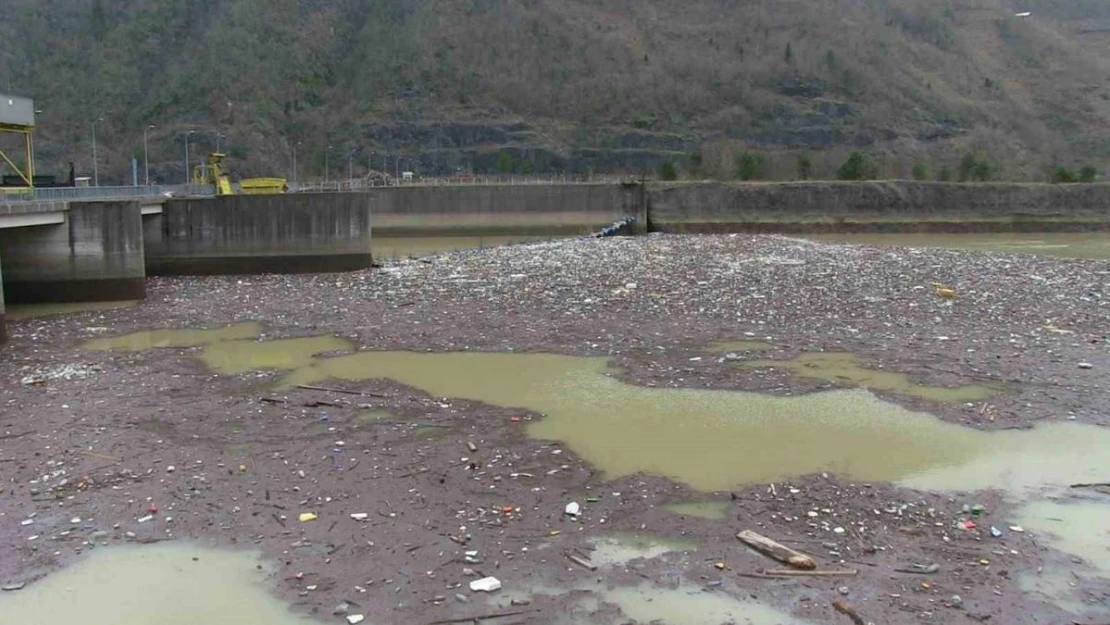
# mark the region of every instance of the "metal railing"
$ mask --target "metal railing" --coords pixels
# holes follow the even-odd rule
[[[306,193],[331,192],[357,192],[374,188],[397,187],[497,186],[601,184],[616,184],[625,179],[619,176],[573,175],[522,176],[518,175],[480,176],[462,175],[464,176],[374,179],[360,178],[325,182],[314,181],[289,184],[289,192]],[[159,197],[209,197],[215,195],[212,185],[187,184],[183,185],[73,187],[46,188],[27,190],[0,190],[0,204],[35,202],[97,200],[118,200]]]
[[[626,179],[619,176],[584,175],[580,176],[563,175],[511,176],[474,176],[466,175],[443,177],[422,177],[409,179],[397,178],[375,179],[358,178],[324,182],[318,181],[294,183],[289,184],[290,192],[304,193],[313,192],[355,192],[373,188],[393,187],[490,186],[551,185],[594,184],[616,184]]]
[[[26,190],[0,190],[0,203],[96,200],[119,200],[155,197],[210,196],[215,193],[210,185],[154,185],[152,186],[119,186],[42,188]]]

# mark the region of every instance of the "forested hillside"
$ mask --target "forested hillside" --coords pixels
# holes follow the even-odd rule
[[[934,177],[955,168],[969,153],[990,164],[991,178],[1043,180],[1053,166],[1108,165],[1110,153],[1110,1],[1086,0],[0,0],[0,87],[34,97],[39,108],[38,169],[59,172],[73,159],[81,172],[91,171],[91,124],[96,118],[102,183],[130,181],[130,157],[142,158],[142,130],[148,127],[153,178],[162,182],[182,181],[185,136],[191,129],[195,160],[220,140],[236,173],[291,175],[295,145],[301,178],[329,176],[365,175],[368,167],[432,174],[459,171],[655,171],[668,159],[685,176],[796,177],[799,157],[810,163],[810,176],[832,176],[850,151],[861,150],[876,162],[876,175]]]

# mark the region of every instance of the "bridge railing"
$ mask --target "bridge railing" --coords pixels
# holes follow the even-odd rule
[[[625,179],[620,176],[591,176],[551,175],[523,176],[519,175],[481,176],[464,175],[445,177],[423,177],[406,180],[394,178],[384,179],[374,179],[358,178],[324,182],[318,181],[294,183],[289,184],[290,192],[306,193],[311,192],[357,192],[372,188],[393,187],[462,186],[498,186],[618,183]]]
[[[215,193],[210,185],[190,185],[117,186],[39,188],[28,190],[0,190],[0,203],[106,200],[120,200],[155,197],[210,196]]]

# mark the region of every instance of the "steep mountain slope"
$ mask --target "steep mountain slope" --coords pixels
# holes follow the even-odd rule
[[[74,159],[82,171],[91,170],[90,123],[100,117],[101,177],[129,178],[131,155],[142,157],[142,129],[150,124],[153,177],[172,182],[183,178],[184,134],[192,130],[196,154],[212,148],[220,132],[238,172],[291,174],[293,146],[299,144],[300,176],[344,176],[374,168],[440,173],[472,168],[477,171],[638,171],[701,149],[702,174],[728,175],[737,150],[758,148],[768,160],[767,176],[790,177],[797,153],[812,153],[817,175],[828,175],[851,148],[873,152],[887,176],[908,176],[913,163],[927,162],[934,171],[973,150],[992,162],[999,178],[1039,178],[1050,164],[1105,163],[1110,155],[1110,10],[1103,0],[315,0],[2,0],[0,69],[10,69],[14,92],[35,96],[41,109],[40,170]]]

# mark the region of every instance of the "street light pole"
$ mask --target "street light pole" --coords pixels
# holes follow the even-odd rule
[[[348,185],[352,185],[353,175],[353,162],[354,150],[352,149],[348,157]]]
[[[215,133],[216,137],[216,150],[215,150],[218,154],[220,151],[220,142],[221,138],[226,138],[226,135],[225,135],[221,133]]]
[[[94,186],[99,188],[98,165],[96,131],[96,123],[103,121],[103,118],[98,118],[92,122],[92,147],[94,171]]]
[[[189,184],[190,182],[189,152],[189,137],[197,131],[191,130],[186,133],[185,138],[185,184]]]
[[[293,144],[293,182],[295,187],[298,181],[297,162],[297,148],[302,142],[297,142]]]
[[[325,178],[324,182],[326,183],[329,181],[330,169],[330,151],[333,147],[329,144],[326,149],[325,160]]]
[[[149,157],[148,159],[148,131],[155,128],[153,125],[148,125],[143,131],[143,141],[145,180],[145,185],[150,187]]]

